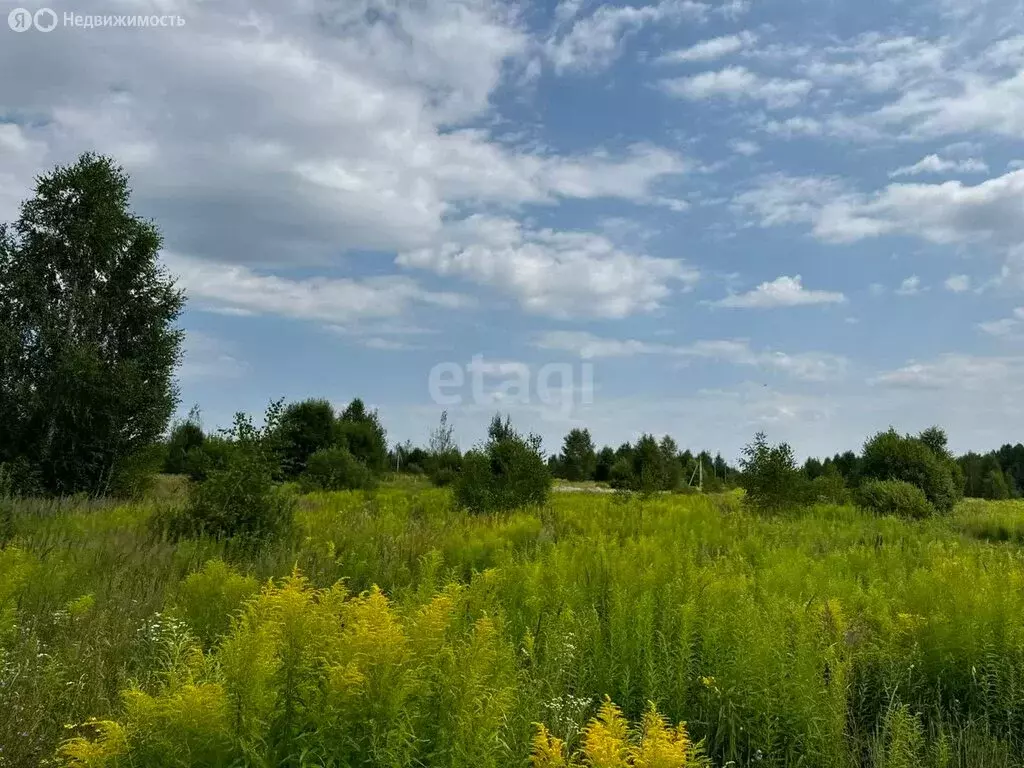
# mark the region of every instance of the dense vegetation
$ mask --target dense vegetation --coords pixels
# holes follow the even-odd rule
[[[71,765],[525,765],[541,723],[573,753],[586,743],[581,734],[607,694],[638,725],[652,701],[672,725],[681,721],[716,765],[894,765],[890,756],[907,753],[910,766],[1009,766],[1024,758],[1024,716],[1017,704],[1024,674],[1024,509],[1019,502],[965,502],[951,515],[916,522],[865,514],[847,506],[816,506],[798,515],[765,516],[745,511],[737,495],[641,497],[555,494],[545,506],[499,515],[466,516],[448,490],[386,485],[376,491],[313,495],[300,498],[292,530],[257,549],[209,536],[175,541],[154,533],[153,521],[176,497],[133,503],[16,502],[9,541],[0,554],[0,614],[2,622],[0,765],[35,765],[68,739],[59,762]]]
[[[556,456],[497,414],[484,441],[463,453],[445,413],[426,446],[389,445],[381,416],[356,398],[340,410],[324,399],[271,403],[260,424],[239,412],[228,430],[205,431],[198,407],[163,435],[178,398],[172,381],[182,336],[175,323],[185,299],[156,263],[160,233],[130,212],[127,177],[107,158],[88,155],[42,179],[14,226],[0,229],[0,766],[486,766],[682,768],[693,766],[1024,766],[1024,556],[1024,483],[1024,445],[955,458],[938,426],[910,436],[890,429],[869,437],[861,449],[798,465],[793,448],[756,434],[734,469],[720,455],[684,450],[668,435],[598,449],[587,429],[572,429]],[[601,483],[618,494],[551,494],[553,476],[577,490]]]

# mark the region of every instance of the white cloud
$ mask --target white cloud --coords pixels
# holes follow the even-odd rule
[[[776,175],[763,178],[750,189],[736,196],[732,206],[742,214],[751,214],[763,226],[798,223],[808,224],[817,238],[827,242],[848,243],[885,235],[911,235],[936,244],[985,242],[1010,252],[1024,237],[1024,170],[1007,173],[972,186],[957,180],[933,184],[905,183],[892,184],[871,195],[853,192],[839,179]]]
[[[709,71],[693,76],[662,80],[659,85],[670,95],[692,100],[704,100],[719,97],[735,102],[746,100],[761,101],[770,109],[791,107],[799,103],[811,90],[812,82],[800,79],[765,78],[741,66],[735,66],[715,71]]]
[[[292,279],[258,272],[244,266],[220,264],[185,256],[164,253],[163,261],[195,304],[212,310],[247,315],[269,315],[341,325],[399,317],[418,305],[454,309],[472,304],[471,300],[458,294],[423,290],[413,279],[403,276],[387,276],[358,279],[346,278],[318,278]]]
[[[731,148],[737,154],[747,157],[750,157],[757,154],[761,151],[761,147],[755,142],[747,140],[735,140],[729,143]]]
[[[607,67],[620,55],[623,40],[630,34],[649,24],[703,19],[709,9],[706,4],[689,0],[662,0],[656,4],[635,6],[600,5],[590,16],[576,19],[567,30],[558,30],[546,41],[545,52],[557,72],[574,71],[598,71]],[[580,6],[574,4],[572,17],[577,15]]]
[[[791,276],[781,276],[773,281],[762,283],[752,290],[743,294],[733,294],[713,303],[718,306],[730,308],[763,309],[812,305],[845,303],[847,299],[841,292],[833,292],[818,290],[808,290],[803,286],[801,275]]]
[[[989,171],[988,165],[984,161],[971,158],[960,160],[943,159],[938,154],[930,154],[923,158],[915,164],[899,168],[889,174],[891,178],[924,174],[938,174],[950,172],[959,173],[984,173]]]
[[[917,295],[923,292],[920,278],[915,274],[904,279],[895,291],[896,294],[902,296],[912,296]]]
[[[715,60],[740,51],[754,44],[757,39],[756,35],[748,31],[744,31],[740,33],[718,37],[703,41],[687,48],[669,52],[659,57],[658,61],[664,63],[701,62]]]
[[[434,246],[400,254],[397,262],[406,267],[427,269],[444,276],[462,277],[513,295],[528,312],[555,317],[595,317],[620,318],[657,309],[672,293],[675,288],[688,289],[700,275],[681,261],[635,254],[616,247],[607,237],[593,233],[526,229],[514,220],[475,215],[464,221],[453,224],[446,236]]]
[[[844,357],[832,354],[812,352],[792,354],[768,350],[758,351],[752,349],[747,340],[705,340],[686,345],[671,345],[628,339],[608,339],[586,332],[562,332],[544,333],[535,344],[538,348],[572,353],[588,359],[630,357],[641,355],[660,355],[676,357],[683,360],[704,359],[777,372],[803,381],[827,381],[843,378],[849,363]]]
[[[993,321],[983,322],[978,324],[979,329],[987,334],[998,337],[1016,337],[1020,331],[1024,331],[1024,307],[1014,309],[1011,317],[1001,319]]]
[[[978,392],[1003,391],[1010,385],[1019,388],[1020,382],[1024,381],[1024,357],[986,357],[949,353],[929,362],[912,361],[899,369],[884,373],[872,379],[869,383],[890,387],[929,390],[958,390]]]
[[[971,284],[971,280],[968,275],[961,274],[957,275],[951,275],[944,283],[945,288],[954,293],[962,293],[970,290]]]
[[[652,146],[561,154],[539,148],[530,135],[500,142],[496,137],[494,94],[524,66],[536,43],[514,7],[496,0],[370,0],[315,9],[304,3],[283,12],[279,3],[255,0],[240,14],[227,13],[208,4],[189,5],[187,25],[163,34],[71,35],[52,51],[17,35],[0,47],[0,68],[26,68],[25,77],[0,81],[0,99],[9,114],[32,116],[22,126],[0,122],[0,214],[7,220],[39,171],[89,148],[118,157],[132,177],[136,208],[160,223],[169,249],[219,261],[292,267],[329,265],[347,250],[394,251],[427,246],[437,238],[449,216],[483,207],[513,210],[525,203],[553,204],[568,197],[612,197],[654,201],[651,185],[685,166],[677,154]],[[684,3],[662,2],[655,16],[685,18]],[[101,12],[94,0],[87,0],[76,13]]]

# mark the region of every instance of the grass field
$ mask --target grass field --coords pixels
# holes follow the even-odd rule
[[[1024,760],[1024,503],[963,503],[950,518],[916,522],[871,518],[850,507],[818,507],[787,518],[763,519],[742,510],[737,496],[659,496],[645,500],[614,495],[557,493],[546,508],[476,519],[454,509],[446,491],[408,485],[375,492],[304,496],[294,536],[256,552],[206,540],[171,543],[151,533],[150,517],[175,500],[174,488],[145,504],[19,502],[0,565],[0,765],[235,765],[526,766],[538,723],[573,746],[607,694],[634,723],[652,702],[673,724],[682,720],[716,766],[1012,766]]]

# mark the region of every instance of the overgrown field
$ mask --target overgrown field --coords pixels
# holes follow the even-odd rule
[[[571,750],[597,743],[594,730],[581,737],[606,695],[636,724],[652,702],[672,725],[685,720],[688,737],[675,735],[688,764],[698,764],[697,741],[715,766],[1006,766],[1024,764],[1024,503],[962,503],[950,517],[917,522],[872,518],[850,507],[817,507],[787,518],[761,518],[741,510],[737,496],[662,496],[651,499],[556,493],[547,506],[493,518],[458,512],[444,490],[386,487],[377,491],[303,496],[294,535],[257,551],[209,540],[170,542],[154,533],[153,517],[172,500],[135,504],[21,502],[14,507],[0,564],[0,766],[83,765],[526,766],[541,724]],[[601,765],[662,765],[638,752]]]

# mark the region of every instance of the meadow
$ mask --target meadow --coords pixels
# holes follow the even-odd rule
[[[739,494],[653,495],[555,493],[544,507],[476,517],[456,508],[449,491],[405,482],[366,492],[315,493],[300,497],[293,533],[259,548],[210,539],[168,540],[153,521],[181,501],[172,490],[142,502],[9,501],[0,557],[0,766],[528,766],[570,765],[568,754],[590,745],[586,764],[603,766],[1018,766],[1024,760],[1024,502],[964,501],[949,515],[918,521],[875,517],[849,506],[814,506],[789,515],[760,516],[742,508]],[[686,725],[676,736],[684,762],[667,762],[635,749],[594,757],[598,736],[645,720]],[[623,721],[588,727],[607,697],[621,709]]]

